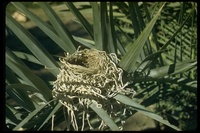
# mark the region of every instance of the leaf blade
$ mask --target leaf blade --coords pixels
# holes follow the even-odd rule
[[[66,2],[66,4],[71,11],[76,17],[78,20],[79,18],[79,20],[88,33],[92,39],[94,39],[93,30],[90,24],[89,23],[77,9],[72,2]]]
[[[127,97],[123,95],[119,94],[114,97],[114,98],[119,101],[134,108],[136,110],[151,118],[156,120],[174,129],[178,131],[180,131],[180,129],[175,126],[170,124],[167,120],[165,120],[160,116],[150,111],[143,106],[139,104]]]
[[[101,23],[100,14],[100,10],[98,5],[97,2],[91,2],[92,9],[93,15],[93,29],[95,46],[98,50],[103,50],[103,46],[102,33]]]
[[[68,47],[67,46],[63,41],[56,33],[56,32],[53,28],[53,27],[48,24],[48,23],[44,21],[36,15],[27,9],[24,5],[19,2],[11,2],[16,8],[27,16],[31,21],[35,22],[37,26],[57,44],[65,51],[68,51]]]
[[[165,66],[158,68],[157,68],[150,70],[149,77],[156,78],[163,78],[164,76],[173,75],[177,74],[182,73],[195,67],[197,67],[197,61],[195,60],[192,60],[180,62],[177,63]]]
[[[135,41],[129,48],[127,52],[123,58],[121,60],[119,64],[125,71],[129,72],[134,71],[134,68],[133,68],[136,62],[138,57],[139,57],[140,53],[141,52],[144,45],[149,35],[150,34],[155,23],[164,5],[165,4],[163,4],[159,11],[157,13],[154,17],[147,25],[140,35]]]
[[[37,58],[39,60],[45,65],[49,68],[53,68],[54,69],[49,69],[51,73],[55,75],[56,76],[59,72],[60,71],[56,68],[60,66],[57,63],[44,47],[40,44],[38,40],[24,28],[13,18],[7,12],[6,15],[6,24],[14,33],[24,44]]]
[[[30,85],[37,89],[43,96],[48,102],[52,97],[50,90],[46,84],[38,77],[32,73],[30,69],[20,60],[14,55],[10,49],[6,47],[6,65],[11,69],[19,76]]]
[[[39,3],[39,4],[42,8],[48,17],[51,23],[58,34],[61,39],[62,37],[62,39],[64,42],[68,47],[67,46],[68,51],[66,52],[72,53],[76,51],[76,49],[74,45],[75,45],[75,41],[72,36],[70,32],[65,26],[59,17],[52,8],[49,4],[42,2]]]
[[[96,106],[97,105],[93,103],[90,105],[90,109],[91,108],[97,113],[99,117],[101,117],[102,120],[104,120],[105,124],[109,126],[111,129],[111,130],[115,131],[119,131],[119,128],[118,127],[115,123],[105,111],[101,108],[97,108]]]

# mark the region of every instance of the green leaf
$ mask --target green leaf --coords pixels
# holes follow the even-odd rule
[[[111,1],[109,4],[109,19],[108,17],[109,21],[108,19],[107,24],[106,30],[108,31],[106,31],[108,35],[107,39],[105,38],[107,41],[107,45],[109,53],[115,53],[116,55],[117,51],[117,41],[116,34],[114,26],[113,13],[113,5]],[[119,48],[121,48],[120,46]]]
[[[27,122],[28,124],[28,122],[32,117],[36,116],[37,112],[38,114],[40,110],[41,111],[47,104],[50,104],[48,103],[45,104],[40,106],[33,111],[24,119],[13,129],[15,131],[21,129]]]
[[[93,41],[94,39],[93,30],[91,25],[89,23],[83,16],[79,11],[74,5],[72,2],[66,2],[66,4],[70,10],[76,17],[81,23],[88,33],[92,39]]]
[[[11,2],[16,8],[27,16],[31,21],[35,22],[36,25],[47,35],[57,44],[65,51],[71,50],[67,47],[69,46],[65,43],[64,42],[57,34],[55,30],[56,29],[52,29],[54,28],[46,22],[41,19],[41,18],[30,11],[22,4],[19,2]]]
[[[93,27],[94,33],[93,31],[94,35],[94,38],[96,49],[101,50],[103,50],[103,42],[102,37],[103,39],[102,34],[102,30],[101,25],[102,27],[101,16],[100,18],[101,13],[98,5],[96,2],[91,2],[93,17]]]
[[[156,60],[166,48],[166,47],[170,45],[175,37],[177,37],[178,33],[180,33],[181,30],[191,16],[191,15],[194,10],[187,16],[187,18],[185,20],[181,25],[176,31],[174,34],[172,34],[171,38],[160,48],[158,52],[152,55],[151,54],[151,58],[147,57],[147,58],[143,60],[141,64],[145,62],[148,62],[146,61],[149,60],[148,63],[146,63],[147,65],[143,68],[141,72],[145,71],[145,69],[150,67],[151,65],[155,63]]]
[[[89,40],[87,39],[75,36],[72,37],[78,42],[89,48],[95,48],[95,46],[94,41]]]
[[[6,86],[6,92],[11,98],[17,102],[19,106],[21,106],[28,111],[31,111],[35,109],[35,107],[32,100],[30,98],[27,93],[27,90],[32,91],[37,91],[36,89],[30,86],[21,84],[14,73],[7,67],[6,68],[6,79],[7,79],[9,83],[7,84],[10,84]],[[19,88],[21,89],[18,89]]]
[[[147,69],[145,68],[152,68],[150,66],[152,62],[156,63],[154,62],[158,60],[156,59],[166,50],[160,50],[148,56],[143,60],[142,61],[138,67],[137,69],[138,69],[140,73],[141,73]]]
[[[162,9],[164,5],[165,4],[163,4],[159,11],[157,13],[151,21],[147,24],[145,28],[140,35],[135,41],[129,48],[127,52],[123,58],[121,60],[119,64],[125,71],[129,72],[134,71],[134,67],[138,57],[139,57],[140,54],[143,49],[143,47],[145,43],[148,38],[149,34],[151,33],[152,29],[155,24],[157,19],[159,16]]]
[[[16,55],[14,55],[10,49],[6,47],[6,65],[11,69],[20,77],[30,85],[37,89],[43,96],[48,102],[52,97],[50,90],[48,87],[41,79],[31,72],[31,71],[22,61],[18,59]]]
[[[34,92],[38,92],[38,90],[33,87],[32,86],[19,83],[15,84],[11,84],[6,86],[6,90],[12,90],[13,88],[22,90],[27,91]]]
[[[39,4],[44,11],[48,17],[52,25],[58,34],[60,38],[64,41],[65,45],[67,45],[67,50],[68,48],[67,52],[72,53],[74,53],[76,50],[75,45],[75,41],[72,36],[70,32],[63,23],[59,17],[51,7],[49,4],[42,2],[39,3]]]
[[[179,62],[177,63],[165,66],[158,68],[152,69],[149,74],[149,77],[156,78],[163,78],[164,76],[173,75],[185,72],[193,68],[197,67],[197,61],[195,60],[191,60],[187,61]]]
[[[139,23],[139,19],[138,21],[137,15],[135,10],[136,10],[134,6],[134,3],[133,2],[129,2],[129,9],[130,13],[129,11],[130,15],[130,16],[132,23],[135,35],[135,39],[136,38],[139,36],[141,29]]]
[[[156,52],[159,48],[160,47],[158,43],[157,36],[155,30],[155,26],[152,30],[152,35],[155,42],[155,45],[154,43],[150,43],[152,46],[153,44],[152,49],[153,47]],[[150,13],[151,10],[148,10],[147,5],[146,1],[145,3],[144,1],[143,5],[148,21],[152,20],[151,19],[150,15],[151,11]],[[158,4],[158,3],[157,2],[157,4]],[[155,9],[155,8],[154,7],[154,9]]]
[[[115,123],[105,111],[106,110],[104,110],[101,108],[96,107],[97,105],[93,103],[90,105],[90,109],[91,107],[103,121],[104,119],[105,124],[109,126],[111,130],[115,131],[119,131],[119,128]]]
[[[6,118],[8,119],[17,125],[20,121],[20,119],[19,121],[11,110],[10,108],[12,107],[9,107],[6,103]]]
[[[58,68],[57,70],[58,65],[57,63],[44,47],[39,43],[37,39],[24,28],[15,20],[7,13],[6,14],[6,24],[13,32],[26,46],[37,58],[39,60],[45,65],[46,65],[47,68],[51,68],[50,71],[51,72],[56,76],[59,72]]]
[[[49,121],[49,120],[58,110],[62,105],[59,101],[58,103],[53,109],[52,107],[52,111],[48,114],[46,115],[49,115],[44,118],[46,119],[42,121],[42,125],[41,123],[37,130],[40,130],[44,125],[45,124]]]
[[[108,16],[107,11],[108,13],[107,8],[107,3],[105,2],[100,2],[100,16],[101,24],[100,22],[101,26],[100,24],[101,28],[101,33],[98,33],[102,35],[102,41],[103,45],[102,43],[103,48],[102,50],[109,52],[108,49],[109,51],[108,46],[111,44],[109,44],[111,40],[109,39],[111,38],[110,33],[110,29],[108,21]]]
[[[27,93],[28,92],[26,92],[22,90],[17,90],[14,88],[10,89],[6,89],[6,93],[20,106],[22,107],[29,112],[33,111],[35,108],[35,107],[32,100],[30,99]]]
[[[164,124],[178,131],[180,131],[180,129],[175,126],[170,124],[167,120],[165,120],[160,116],[150,111],[143,106],[139,104],[127,97],[123,95],[119,94],[114,97],[114,98],[119,101],[127,105],[132,107],[139,112],[140,112],[149,117],[158,121],[159,122]]]
[[[17,77],[11,69],[7,66],[6,67],[6,77],[7,83],[6,81],[7,84],[20,83],[20,82]]]
[[[38,65],[43,65],[41,62],[36,59],[33,55],[22,52],[14,51],[12,52],[18,57],[22,59],[24,59],[33,63],[40,64]]]
[[[116,53],[116,40],[114,28],[113,21],[112,5],[110,2],[110,8],[109,12],[110,16],[108,16],[108,14],[107,3],[105,2],[100,2],[100,21],[99,25],[101,28],[101,32],[98,31],[99,37],[100,39],[100,36],[103,44],[100,47],[98,43],[97,46],[98,47],[104,48],[102,50],[106,51],[108,53]],[[94,26],[98,26],[96,25],[94,24]],[[94,16],[97,17],[99,16]],[[95,24],[95,19],[94,22]]]

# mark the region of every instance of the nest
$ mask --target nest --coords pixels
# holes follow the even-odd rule
[[[60,58],[60,61],[62,64],[60,71],[61,72],[57,75],[57,79],[54,83],[52,94],[54,99],[58,99],[60,103],[67,107],[68,116],[72,125],[75,130],[84,130],[85,125],[84,122],[87,121],[90,129],[94,128],[91,125],[88,111],[90,103],[95,103],[98,108],[103,108],[113,118],[115,114],[115,111],[120,109],[123,107],[121,103],[112,98],[119,93],[122,94],[132,94],[132,97],[135,93],[133,89],[128,90],[124,88],[129,84],[127,83],[123,84],[122,80],[122,76],[123,70],[115,65],[119,62],[115,54],[108,54],[104,51],[100,51],[95,49],[85,49],[83,50],[78,50],[74,53],[70,55],[68,53],[65,58]],[[82,124],[81,128],[78,126],[76,117],[75,112],[79,112],[78,111],[82,112]],[[106,126],[102,120],[99,128]]]

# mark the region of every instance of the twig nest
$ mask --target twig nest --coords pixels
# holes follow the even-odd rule
[[[54,98],[58,99],[63,105],[67,107],[68,111],[68,114],[71,118],[72,125],[75,130],[84,130],[84,123],[81,129],[77,126],[76,118],[74,112],[75,111],[82,111],[84,115],[87,115],[86,111],[91,103],[96,103],[97,107],[102,108],[107,111],[110,116],[112,117],[115,110],[122,107],[120,103],[113,98],[113,97],[119,93],[122,94],[130,94],[134,95],[135,93],[133,89],[126,90],[125,88],[129,83],[123,84],[122,80],[122,76],[123,70],[115,65],[119,62],[115,54],[108,54],[104,51],[100,51],[95,49],[85,49],[83,50],[77,51],[71,55],[67,54],[65,58],[60,58],[60,61],[62,64],[60,71],[61,72],[57,75],[57,79],[54,83],[52,94]],[[83,115],[82,119],[90,119]],[[91,127],[90,123],[87,124]]]

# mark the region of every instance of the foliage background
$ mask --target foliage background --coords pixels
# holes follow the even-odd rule
[[[135,110],[140,112],[147,107],[151,105],[155,106],[154,114],[148,113],[143,111],[143,114],[152,118],[165,125],[165,130],[179,129],[186,130],[192,130],[196,129],[197,107],[197,71],[197,32],[197,4],[193,2],[167,2],[161,10],[163,3],[126,2],[106,3],[97,3],[93,2],[89,3],[73,3],[69,2],[65,3],[19,3],[15,2],[7,5],[6,20],[6,117],[6,124],[10,129],[19,130],[50,130],[52,125],[51,119],[55,114],[54,124],[55,128],[65,122],[64,111],[60,104],[53,104],[51,95],[52,83],[55,80],[59,65],[58,60],[58,56],[63,56],[63,52],[68,52],[73,53],[80,44],[84,48],[96,48],[100,50],[104,50],[109,53],[116,53],[121,60],[119,64],[125,71],[124,75],[124,79],[132,81],[131,87],[138,92],[132,100],[122,96],[117,96],[116,99],[123,101]],[[87,37],[83,37],[79,34],[76,34],[69,31],[70,25],[66,26],[60,19],[62,19],[61,15],[69,12],[74,14],[76,18],[74,21],[81,25],[87,32]],[[24,28],[9,15],[16,10],[23,12],[39,29],[36,35],[33,31]],[[50,21],[46,22],[29,10],[34,6],[36,8],[42,8]],[[92,13],[92,20],[88,20],[79,13]],[[115,120],[106,130],[114,130],[112,126],[119,123],[119,120]],[[62,6],[58,8],[50,8],[57,4]],[[161,15],[155,16],[160,9]],[[40,74],[42,69],[47,75]],[[67,130],[67,125],[61,130]],[[170,124],[160,118],[168,120]],[[131,116],[128,115],[124,117],[126,119]],[[51,105],[46,105],[48,101]]]

